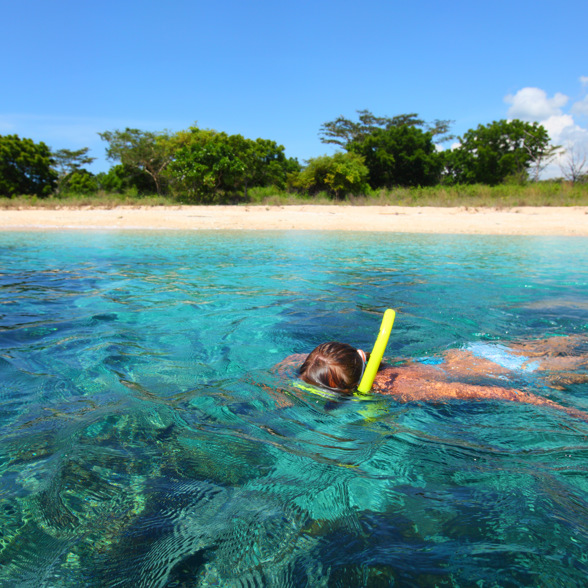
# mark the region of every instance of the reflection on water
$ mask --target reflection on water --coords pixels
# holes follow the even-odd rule
[[[574,239],[296,233],[6,233],[0,241],[0,586],[582,586],[588,573],[588,424],[545,407],[496,402],[404,405],[382,396],[340,401],[316,397],[270,369],[288,354],[309,351],[323,340],[342,340],[367,349],[372,346],[384,308],[395,307],[399,313],[388,349],[390,357],[423,357],[484,340],[507,341],[587,332],[588,239]],[[548,389],[529,375],[516,385],[570,407],[588,411],[587,387],[570,377],[565,385]]]

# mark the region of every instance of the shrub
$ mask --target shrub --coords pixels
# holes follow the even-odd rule
[[[327,192],[330,196],[341,199],[350,194],[357,195],[364,192],[368,189],[367,180],[369,173],[362,156],[352,152],[337,153],[332,156],[325,156],[314,158],[309,160],[306,167],[297,175],[291,176],[291,185],[294,189],[315,195],[323,191]]]

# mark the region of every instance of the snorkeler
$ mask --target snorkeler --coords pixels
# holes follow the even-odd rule
[[[563,372],[588,365],[588,358],[584,355],[572,355],[573,347],[582,348],[586,343],[586,337],[571,337],[556,337],[511,346],[489,343],[476,343],[464,349],[453,349],[432,361],[405,360],[395,361],[393,365],[380,365],[372,385],[372,393],[390,396],[402,402],[441,402],[453,399],[472,400],[476,401],[498,399],[536,405],[545,405],[588,421],[588,415],[577,410],[565,407],[545,398],[513,388],[503,388],[505,374],[518,372],[523,374],[532,372],[554,388],[560,389],[565,384],[588,381],[587,374]],[[298,374],[300,379],[307,384],[346,395],[353,395],[361,380],[369,354],[344,343],[330,342],[319,345],[307,356],[299,354],[288,357],[280,366],[299,366]],[[491,385],[480,385],[467,382],[482,377]]]

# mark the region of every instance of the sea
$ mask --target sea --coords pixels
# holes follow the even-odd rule
[[[385,355],[388,361],[442,361],[446,352],[482,343],[505,346],[555,337],[575,337],[577,356],[588,355],[588,238],[576,237],[485,236],[293,231],[67,231],[0,232],[0,586],[5,587],[446,587],[583,587],[588,583],[588,421],[552,408],[499,400],[473,401],[403,402],[390,396],[326,397],[298,386],[296,370],[275,369],[290,354],[306,354],[323,341],[341,341],[370,351],[386,308],[398,313]],[[588,414],[588,367],[585,362],[566,372],[557,385],[543,375],[515,370],[502,376],[504,387],[520,389]]]

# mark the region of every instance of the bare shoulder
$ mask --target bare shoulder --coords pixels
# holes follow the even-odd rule
[[[281,373],[288,369],[300,367],[306,358],[308,354],[294,354],[287,357],[280,362],[274,366],[273,370]]]
[[[405,393],[407,389],[412,389],[417,385],[426,381],[441,381],[445,379],[446,375],[443,370],[435,366],[416,363],[412,363],[394,367],[386,366],[379,370],[374,381],[374,391],[384,394],[396,395]]]

